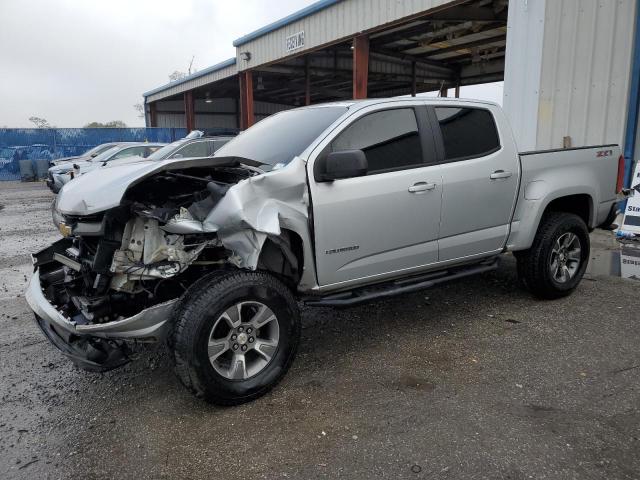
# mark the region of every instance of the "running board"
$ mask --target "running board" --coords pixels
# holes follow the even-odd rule
[[[372,287],[364,287],[354,290],[330,295],[323,297],[311,297],[305,300],[306,306],[331,307],[343,307],[354,306],[374,300],[391,297],[402,294],[414,292],[430,288],[437,285],[469,276],[496,270],[499,264],[497,257],[489,263],[474,264],[474,266],[436,272],[420,276],[397,280]]]

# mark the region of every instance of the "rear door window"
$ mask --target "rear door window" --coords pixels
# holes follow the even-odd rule
[[[123,158],[136,155],[143,155],[145,149],[144,145],[140,147],[132,147],[124,149],[116,154],[111,158],[111,160],[115,160],[121,158]]]
[[[145,158],[154,153],[159,149],[162,147],[158,146],[148,146],[150,147],[146,147],[146,148],[143,155]]]
[[[481,157],[497,151],[500,147],[499,135],[492,115],[489,110],[478,108],[443,107],[435,107],[435,111],[440,128],[445,152],[445,161],[453,161]]]
[[[201,141],[199,142],[195,142],[185,146],[172,155],[172,158],[179,158],[202,157],[206,157],[210,155],[209,148],[209,141]]]
[[[332,143],[331,150],[338,151],[359,149],[365,153],[368,163],[369,174],[402,169],[423,165],[422,147],[414,108],[399,108],[376,112],[363,116],[345,129]]]

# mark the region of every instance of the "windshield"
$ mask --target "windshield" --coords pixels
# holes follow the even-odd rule
[[[119,151],[120,147],[116,146],[111,148],[110,148],[102,153],[91,159],[88,161],[100,162],[109,160],[112,155]]]
[[[164,146],[153,153],[147,157],[147,160],[163,160],[169,157],[177,148],[185,143],[185,139],[181,139],[170,144]]]
[[[332,106],[328,107],[317,107],[288,110],[266,118],[239,135],[218,150],[214,157],[238,157],[256,161],[262,164],[275,165],[280,163],[287,164],[296,156],[300,154],[331,124],[348,110],[343,106]]]

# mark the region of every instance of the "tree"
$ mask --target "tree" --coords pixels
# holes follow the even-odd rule
[[[133,106],[137,113],[138,118],[142,119],[145,118],[145,112],[144,105],[141,103],[137,103],[133,105]]]
[[[35,116],[31,116],[30,118],[29,116],[29,121],[33,123],[36,127],[37,128],[53,128],[46,119],[39,117]]]
[[[84,128],[127,128],[127,126],[124,121],[117,120],[113,120],[115,121],[104,122],[106,123],[96,122],[92,122],[85,125]]]

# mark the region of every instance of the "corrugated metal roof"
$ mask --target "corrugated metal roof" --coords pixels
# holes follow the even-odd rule
[[[224,61],[194,73],[179,80],[164,85],[143,93],[143,96],[146,97],[163,91],[169,88],[172,88],[185,83],[209,74],[214,73],[236,64],[236,57],[232,57]]]
[[[232,43],[235,48],[264,35],[306,17],[340,2],[341,0],[321,0],[279,20],[265,26],[253,32],[239,38]]]

